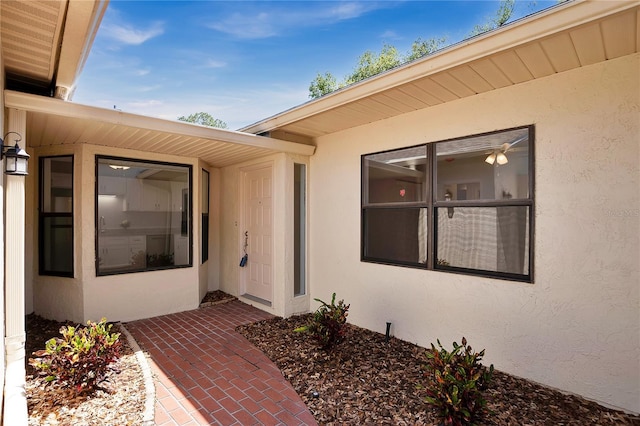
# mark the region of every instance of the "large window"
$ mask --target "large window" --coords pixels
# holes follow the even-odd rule
[[[73,245],[73,156],[61,156],[59,157],[45,157],[40,159],[39,218],[39,275],[47,275],[73,277],[74,254]]]
[[[533,126],[530,126],[362,156],[362,260],[367,261],[497,277],[532,282],[533,200]]]
[[[97,157],[96,164],[96,269],[98,275],[104,275],[191,266],[192,262],[192,221],[191,194],[192,170],[191,166],[108,157]]]

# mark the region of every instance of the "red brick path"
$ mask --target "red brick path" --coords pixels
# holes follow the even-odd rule
[[[265,355],[234,330],[235,326],[271,317],[269,314],[238,301],[234,301],[196,310],[127,323],[127,328],[139,344],[151,357],[151,369],[156,389],[155,422],[157,426],[195,425],[317,425],[312,415],[288,382],[283,377],[278,369]]]

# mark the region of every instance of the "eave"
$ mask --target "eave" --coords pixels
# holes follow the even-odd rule
[[[312,155],[316,147],[313,146],[233,131],[202,126],[184,122],[167,120],[112,110],[77,104],[56,99],[6,90],[4,94],[6,107],[27,111],[27,146],[32,148],[71,144],[91,144],[101,146],[122,148],[187,157],[198,158],[215,167],[222,167],[280,152],[303,155]]]

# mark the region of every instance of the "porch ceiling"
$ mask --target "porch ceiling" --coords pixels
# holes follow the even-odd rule
[[[481,36],[463,42],[421,59],[333,93],[247,127],[240,130],[252,133],[270,132],[283,138],[302,137],[313,138],[485,92],[530,81],[557,73],[636,53],[640,44],[640,1],[584,1],[576,0],[556,7]]]
[[[129,149],[187,157],[196,157],[215,167],[223,167],[278,152],[306,155],[312,155],[315,150],[314,146],[302,144],[238,132],[161,119],[83,105],[51,98],[12,91],[4,91],[5,107],[27,111],[27,133],[25,138],[28,147],[38,147],[71,144],[88,144]]]

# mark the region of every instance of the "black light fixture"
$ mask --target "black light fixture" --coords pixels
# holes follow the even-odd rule
[[[5,174],[12,175],[24,176],[28,175],[28,159],[31,157],[17,144],[22,140],[22,136],[16,132],[8,132],[3,139],[0,139],[0,160],[5,159]],[[10,134],[18,135],[14,139],[15,145],[5,145],[5,141]]]

